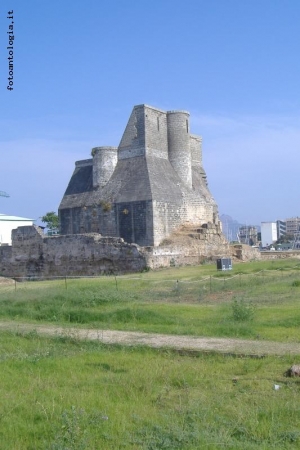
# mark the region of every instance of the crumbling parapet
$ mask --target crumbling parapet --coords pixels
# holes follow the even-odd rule
[[[181,266],[189,264],[200,264],[203,260],[214,259],[228,254],[228,244],[214,224],[208,224],[207,227],[201,227],[195,230],[185,226],[170,237],[173,239],[167,239],[158,247],[143,247],[125,242],[122,238],[112,237],[104,237],[97,233],[54,236],[45,236],[40,228],[35,225],[20,227],[12,232],[12,246],[0,247],[0,272],[2,276],[17,278],[28,277],[36,279],[48,277],[81,276],[97,276],[105,274],[117,274],[143,271],[147,267],[155,269],[160,267]]]
[[[235,244],[230,246],[231,248],[231,253],[232,257],[237,259],[241,261],[258,260],[262,259],[261,258],[261,253],[258,248],[254,248],[248,245],[242,244]]]
[[[36,278],[70,276],[87,276],[133,272],[139,272],[147,266],[144,256],[137,245],[127,243],[121,238],[102,237],[98,234],[93,234],[58,236],[44,236],[37,226],[21,227],[13,231],[12,244],[9,252],[0,250],[0,274],[7,277],[32,277]]]

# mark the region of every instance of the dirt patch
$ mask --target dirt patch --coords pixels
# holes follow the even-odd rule
[[[7,285],[12,285],[16,282],[13,279],[9,278],[7,278],[0,276],[0,286]]]
[[[34,331],[39,335],[62,337],[69,337],[74,339],[98,341],[105,344],[116,344],[130,346],[135,346],[142,345],[157,348],[168,348],[181,351],[204,352],[216,352],[228,354],[256,356],[273,355],[300,355],[300,343],[285,343],[269,341],[230,339],[202,337],[166,335],[160,334],[153,334],[138,332],[129,332],[109,330],[68,328],[11,322],[0,322],[0,330],[8,330],[21,333],[26,333]]]

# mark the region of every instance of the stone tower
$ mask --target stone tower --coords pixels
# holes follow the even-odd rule
[[[105,236],[120,237],[130,243],[134,242],[142,246],[157,246],[174,231],[183,225],[199,226],[209,223],[219,226],[217,206],[207,186],[206,176],[202,163],[201,137],[190,134],[189,113],[185,111],[165,111],[146,105],[139,105],[134,107],[118,147],[97,147],[92,150],[93,158],[76,162],[74,171],[59,208],[61,234],[78,234],[94,232]]]

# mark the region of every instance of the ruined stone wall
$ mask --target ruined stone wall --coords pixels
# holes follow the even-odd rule
[[[12,246],[10,245],[3,245],[5,246],[0,246],[0,273],[2,276],[1,268],[4,267],[9,264],[12,256]]]
[[[7,277],[41,277],[80,276],[94,276],[104,274],[134,272],[141,271],[147,265],[144,257],[137,245],[125,243],[121,238],[102,237],[98,234],[91,234],[45,237],[37,226],[21,227],[13,231],[12,240],[13,244],[9,252],[7,248],[0,248],[0,274]]]
[[[103,274],[117,274],[131,272],[140,272],[147,267],[154,268],[186,265],[191,264],[199,264],[204,260],[230,256],[229,246],[217,225],[209,223],[202,226],[198,229],[184,228],[171,234],[171,239],[167,239],[158,247],[140,247],[135,244],[126,243],[122,238],[106,237],[93,233],[49,237],[44,235],[41,229],[35,226],[26,226],[13,230],[12,237],[13,245],[0,247],[0,275],[8,277],[35,277],[39,278],[50,277],[79,276],[97,276]]]
[[[186,198],[181,195],[178,199],[169,200],[168,202],[154,201],[153,204],[153,220],[155,224],[154,237],[154,246],[158,245],[173,232],[182,226],[200,226],[201,224],[214,223],[215,225],[219,225],[219,221],[215,219],[215,213],[214,204],[211,202],[206,202],[204,198],[200,198],[192,195]]]
[[[261,258],[261,252],[256,248],[243,244],[236,244],[231,246],[231,251],[232,257],[242,261],[260,260]]]
[[[223,235],[220,228],[213,223],[203,224],[200,228],[195,228],[188,226],[184,226],[174,232],[157,247],[144,248],[144,252],[148,266],[152,268],[156,268],[173,266],[196,265],[200,264],[207,260],[211,260],[215,261],[219,258],[231,256],[230,246]]]
[[[261,259],[266,260],[285,259],[293,258],[296,259],[300,259],[300,251],[294,250],[290,250],[286,251],[264,251],[260,252],[261,258]]]

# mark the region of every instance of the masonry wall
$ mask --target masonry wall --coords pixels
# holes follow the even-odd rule
[[[189,203],[185,204],[180,204],[168,202],[153,202],[153,211],[155,224],[155,230],[154,234],[155,238],[154,246],[157,246],[173,232],[180,228],[182,224],[189,226],[194,226],[209,222],[213,222],[213,207],[211,206],[209,211],[206,204],[199,202],[198,206],[195,203],[192,207]]]
[[[118,233],[126,242],[133,243],[138,243],[138,245],[143,246],[152,245],[153,241],[153,236],[152,201],[137,201],[135,202],[124,202],[116,204],[117,215],[117,223]]]
[[[192,188],[191,156],[189,125],[189,113],[184,111],[170,111],[167,113],[168,135],[168,145],[169,159],[170,163],[179,177],[182,183],[187,187]]]
[[[10,262],[12,255],[12,246],[10,245],[6,245],[4,246],[0,246],[0,274],[2,275],[1,269],[10,263]]]
[[[0,247],[0,274],[9,277],[49,277],[72,276],[89,276],[114,273],[138,272],[144,269],[146,265],[145,259],[137,245],[125,243],[123,239],[104,237],[94,234],[59,236],[45,237],[37,227],[21,227],[13,231],[13,244],[10,250]]]
[[[145,155],[145,123],[143,113],[144,109],[144,105],[135,106],[132,112],[119,145],[118,152],[118,159],[120,160]]]
[[[190,139],[191,160],[192,167],[199,168],[202,166],[202,138],[199,136],[190,134]]]
[[[97,204],[90,206],[76,207],[64,209],[60,211],[60,220],[62,224],[61,229],[61,234],[65,235],[72,234],[99,233],[108,236],[116,237],[118,235],[116,219],[116,213],[113,205],[103,200],[98,206]]]
[[[189,113],[185,111],[163,111],[147,105],[139,105],[134,107],[119,145],[117,153],[119,158],[116,163],[116,149],[111,147],[96,147],[93,151],[94,160],[77,161],[74,172],[59,208],[61,234],[99,233],[106,236],[120,237],[129,242],[134,242],[141,246],[156,246],[177,228],[184,224],[197,225],[210,222],[214,223],[218,221],[217,206],[208,188],[206,176],[202,163],[201,137],[190,134],[189,123]]]
[[[127,243],[136,243],[141,246],[153,245],[153,236],[152,201],[125,201],[112,204],[102,199],[99,205],[69,208],[60,211],[60,219],[63,224],[61,231],[63,235],[73,234],[96,233],[106,236],[123,238]]]
[[[202,225],[199,229],[187,226],[182,227],[178,229],[162,242],[159,247],[145,248],[144,251],[148,267],[155,268],[174,266],[195,265],[200,264],[205,260],[215,260],[222,257],[231,257],[230,248],[219,227],[211,223]]]
[[[0,247],[0,272],[2,276],[17,278],[28,277],[39,278],[73,276],[97,276],[105,274],[118,274],[130,272],[140,272],[147,267],[154,268],[176,266],[201,263],[205,259],[213,259],[220,257],[228,256],[229,247],[220,230],[214,224],[207,224],[198,229],[191,230],[182,236],[175,236],[175,241],[165,240],[164,244],[159,247],[141,247],[126,242],[121,238],[104,237],[97,234],[90,233],[86,234],[46,237],[38,227],[32,226],[20,227],[12,232],[13,246],[6,246]]]
[[[260,252],[261,255],[261,259],[265,260],[284,259],[289,259],[291,258],[300,259],[300,251],[298,250],[290,250],[286,251],[264,251]]]
[[[167,114],[163,111],[149,107],[144,107],[145,123],[145,138],[146,150],[145,152],[146,156],[151,156],[159,158],[168,159],[168,139],[167,118]]]
[[[96,147],[92,149],[93,163],[93,188],[100,187],[104,187],[107,183],[111,177],[115,169],[117,162],[118,158],[117,153],[117,147],[105,147]]]

